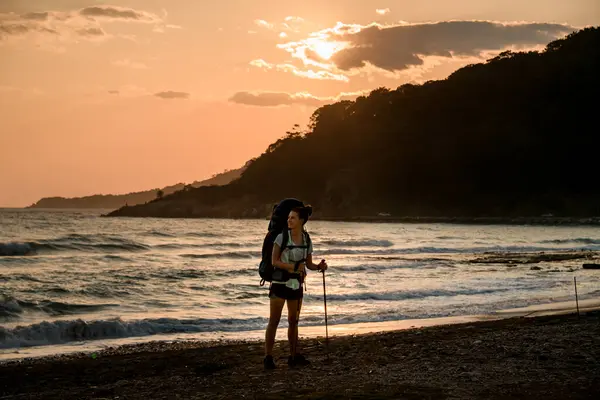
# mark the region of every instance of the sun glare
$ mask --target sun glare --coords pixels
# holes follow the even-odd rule
[[[339,44],[334,42],[321,41],[317,41],[311,45],[313,51],[318,54],[318,56],[325,60],[329,60],[339,49]]]

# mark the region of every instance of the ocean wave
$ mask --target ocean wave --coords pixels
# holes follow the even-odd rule
[[[27,312],[37,312],[52,316],[60,316],[91,312],[106,309],[106,308],[120,306],[117,304],[77,304],[60,302],[47,300],[41,301],[29,301],[21,300],[8,296],[0,296],[0,321],[4,319],[9,320],[14,319]]]
[[[388,270],[398,269],[417,268],[427,266],[429,266],[434,263],[436,267],[447,266],[448,264],[447,260],[438,260],[434,262],[430,262],[422,260],[407,260],[407,262],[402,264],[397,263],[384,265],[371,263],[367,264],[349,265],[335,265],[335,271],[339,271],[344,273],[351,272],[373,271]]]
[[[205,238],[214,238],[227,236],[228,235],[222,233],[208,232],[188,232],[182,235],[185,236],[190,237]]]
[[[497,288],[493,289],[473,289],[451,290],[437,289],[427,290],[405,291],[373,292],[365,292],[342,294],[327,294],[327,301],[361,301],[365,300],[384,301],[394,301],[416,299],[421,299],[433,297],[451,297],[465,295],[475,295],[488,294],[511,291],[515,288]],[[317,294],[306,299],[313,301],[323,301],[322,297]]]
[[[261,251],[238,251],[236,252],[227,252],[215,253],[193,254],[180,254],[180,257],[198,259],[223,258],[241,259],[245,259],[261,257]]]
[[[0,296],[0,321],[5,320],[10,320],[18,318],[23,311],[16,299],[5,296]]]
[[[426,254],[464,254],[481,253],[504,252],[510,253],[527,252],[534,252],[555,251],[558,249],[554,247],[526,246],[520,246],[509,245],[505,246],[483,246],[459,248],[439,247],[428,246],[411,248],[368,249],[336,248],[325,249],[316,251],[319,255],[387,255]],[[600,247],[588,247],[584,249],[600,249]],[[583,248],[572,248],[575,250],[583,250]]]
[[[10,329],[0,327],[0,348],[12,348],[59,344],[71,342],[114,338],[135,337],[171,333],[187,333],[221,331],[241,331],[263,329],[267,321],[266,318],[257,317],[245,319],[198,319],[182,320],[166,318],[125,321],[117,319],[92,321],[88,322],[80,319],[68,321],[43,322],[27,326],[21,326]]]
[[[40,278],[25,274],[13,274],[15,275],[5,276],[0,276],[0,279],[7,281],[22,281],[40,283],[49,283],[51,282],[47,281],[40,279]],[[1,301],[1,297],[0,295],[0,299]]]
[[[391,247],[395,244],[388,240],[361,239],[363,240],[326,240],[319,242],[325,245],[332,246],[338,246],[361,247]]]
[[[212,242],[210,243],[200,243],[202,244],[194,243],[166,243],[155,245],[154,244],[153,248],[160,249],[175,249],[198,248],[216,248],[218,247],[231,248],[250,247],[254,245],[254,247],[261,248],[262,244],[257,242],[253,244],[254,243],[224,242]]]
[[[175,235],[168,233],[156,230],[152,230],[144,233],[145,236],[162,237],[176,237]]]
[[[158,274],[153,274],[153,277],[156,277],[162,279],[180,280],[193,278],[202,278],[206,277],[209,273],[207,271],[191,269],[186,270],[174,271],[168,270]]]
[[[330,248],[317,251],[319,255],[398,255],[409,254],[432,253],[466,253],[472,251],[473,249],[441,248],[437,247],[420,247],[416,248],[403,248],[381,249],[363,249],[341,248]]]
[[[9,243],[0,243],[0,256],[27,256],[25,255],[35,254],[35,250],[30,244],[26,243],[7,242]]]
[[[242,300],[260,298],[265,296],[265,293],[261,291],[259,292],[255,292],[243,291],[232,298],[232,297],[226,298],[229,300]]]
[[[83,239],[81,237],[73,238],[70,234],[69,237],[61,237],[63,238],[24,242],[10,242],[0,243],[0,256],[27,256],[47,253],[62,252],[68,251],[85,252],[130,251],[143,251],[151,248],[145,244],[126,239],[113,239],[102,242],[89,240],[89,238]]]
[[[600,245],[600,239],[588,238],[570,238],[568,239],[562,239],[544,240],[539,242],[539,243],[548,244],[571,244],[575,243],[576,244],[599,245]]]

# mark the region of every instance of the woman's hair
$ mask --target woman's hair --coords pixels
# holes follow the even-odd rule
[[[301,207],[296,207],[291,210],[292,211],[298,214],[299,218],[302,220],[304,225],[307,222],[309,218],[312,214],[312,206],[308,205]]]

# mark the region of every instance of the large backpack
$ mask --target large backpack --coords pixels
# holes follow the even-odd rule
[[[287,221],[290,211],[297,207],[303,207],[304,203],[298,199],[292,198],[287,198],[274,206],[267,233],[264,239],[262,249],[262,257],[259,266],[259,274],[261,278],[260,285],[263,286],[265,281],[272,282],[275,268],[272,264],[272,254],[274,241],[281,232],[283,236],[281,251],[288,247],[289,232],[287,226]],[[306,241],[306,246],[310,246],[310,237],[307,232],[304,232]],[[279,271],[286,272],[282,270],[277,270]],[[286,280],[282,278],[281,280]]]

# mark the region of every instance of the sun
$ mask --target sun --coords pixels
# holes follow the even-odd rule
[[[320,57],[325,60],[329,60],[339,49],[339,44],[334,42],[329,42],[320,40],[315,42],[311,46],[313,51]]]

